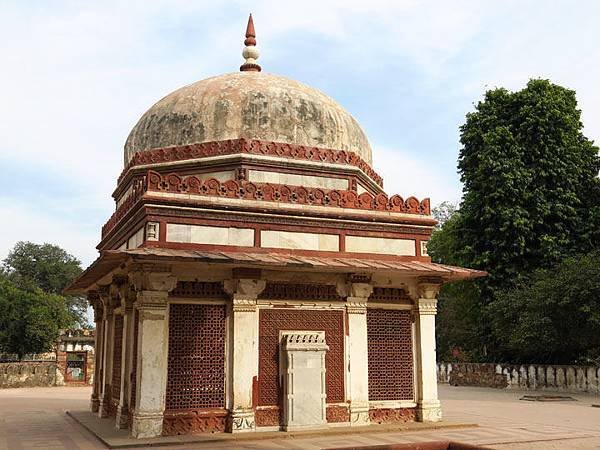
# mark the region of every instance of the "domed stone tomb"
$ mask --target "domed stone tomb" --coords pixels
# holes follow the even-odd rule
[[[153,105],[133,128],[125,145],[125,166],[114,191],[115,211],[102,229],[98,258],[66,291],[87,296],[96,316],[96,372],[90,410],[139,438],[198,433],[291,430],[418,420],[436,421],[442,418],[436,383],[435,346],[436,296],[443,282],[485,275],[477,271],[432,263],[425,248],[436,221],[430,215],[429,200],[385,194],[382,179],[372,167],[371,149],[363,130],[352,116],[325,94],[290,79],[261,72],[253,22],[249,18],[240,72],[213,77],[182,87]]]

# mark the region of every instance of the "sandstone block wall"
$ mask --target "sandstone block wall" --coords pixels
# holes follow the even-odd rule
[[[459,386],[475,386],[532,390],[559,391],[578,393],[584,393],[600,395],[600,367],[584,366],[542,365],[522,365],[483,363],[437,363],[438,382]]]

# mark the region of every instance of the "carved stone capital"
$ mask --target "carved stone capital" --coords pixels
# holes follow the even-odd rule
[[[255,312],[257,307],[256,300],[242,299],[233,298],[232,301],[232,310],[235,314],[235,312]]]
[[[114,312],[114,308],[118,306],[111,292],[111,285],[100,285],[98,288],[98,293],[103,312],[103,318],[106,319],[112,316]]]
[[[121,299],[121,306],[125,314],[131,313],[133,309],[134,302],[136,301],[136,293],[132,289],[131,285],[127,284],[122,288],[120,297]]]
[[[233,300],[256,300],[258,296],[266,288],[266,281],[258,279],[232,279],[224,281],[224,291],[231,296]]]
[[[129,273],[129,278],[136,291],[160,291],[168,293],[176,287],[177,282],[177,278],[172,274],[168,268],[155,266],[156,265],[140,265],[134,268],[137,269]]]
[[[346,310],[348,314],[366,314],[367,310],[367,304],[363,302],[363,303],[349,301],[346,305]]]
[[[143,290],[136,293],[136,303],[138,310],[149,310],[160,309],[165,310],[168,304],[168,291],[157,291]]]
[[[432,299],[436,299],[438,295],[443,282],[439,277],[422,277],[418,279],[417,289],[417,293],[419,298]]]
[[[350,301],[350,299],[362,299],[362,301],[366,301],[373,292],[373,286],[371,283],[359,282],[347,282],[345,283],[338,283],[336,287],[337,292],[341,297],[345,297]]]
[[[415,312],[421,315],[433,315],[437,314],[437,299],[420,298],[416,302],[415,308]]]

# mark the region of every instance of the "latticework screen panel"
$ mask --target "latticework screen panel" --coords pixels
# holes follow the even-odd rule
[[[326,354],[326,384],[327,402],[344,402],[344,315],[342,311],[278,309],[265,309],[260,311],[259,340],[259,392],[258,405],[263,406],[271,406],[280,405],[279,366],[279,330],[304,330],[325,331],[325,337],[329,350]]]
[[[367,313],[368,347],[369,395],[369,400],[412,400],[414,396],[412,333],[411,318],[411,311],[375,309],[368,308]]]
[[[120,395],[121,381],[121,368],[122,352],[123,330],[123,316],[119,314],[114,316],[114,340],[113,355],[112,378],[111,388],[113,401],[114,401],[118,404]]]
[[[169,314],[169,344],[166,410],[217,408],[225,408],[225,305],[171,304]]]

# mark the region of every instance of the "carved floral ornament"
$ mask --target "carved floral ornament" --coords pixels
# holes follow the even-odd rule
[[[382,188],[384,180],[361,158],[356,153],[349,151],[337,150],[283,143],[243,139],[230,140],[202,143],[175,147],[161,148],[136,152],[119,177],[119,184],[133,166],[153,164],[235,154],[250,154],[279,157],[291,159],[351,165],[359,168]]]
[[[106,236],[143,196],[147,192],[162,192],[226,198],[301,204],[305,205],[335,207],[360,210],[383,211],[408,214],[423,215],[430,215],[430,199],[426,198],[420,201],[414,197],[409,197],[405,200],[399,195],[388,196],[384,193],[373,195],[367,192],[360,194],[350,190],[331,190],[281,184],[267,183],[257,183],[241,180],[233,180],[221,181],[214,179],[203,180],[193,175],[184,177],[174,173],[163,175],[154,171],[148,171],[146,176],[134,179],[131,192],[102,228],[102,237]]]

